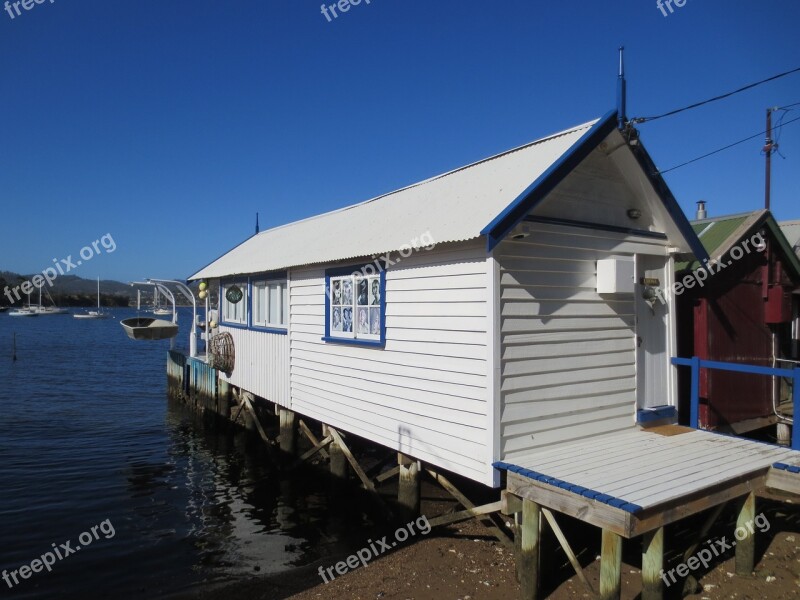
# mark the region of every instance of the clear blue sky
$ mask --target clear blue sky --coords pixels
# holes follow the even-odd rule
[[[371,0],[328,22],[317,0],[48,0],[12,19],[0,11],[0,182],[2,231],[0,269],[37,272],[110,232],[118,249],[94,258],[72,272],[87,278],[185,277],[253,233],[255,213],[260,212],[262,229],[354,203],[599,116],[615,106],[616,46],[626,44],[629,116],[658,114],[800,66],[800,4],[795,0],[755,2],[692,0],[665,18],[652,0],[586,1]],[[763,130],[766,107],[800,102],[800,73],[727,100],[640,128],[646,146],[662,169]],[[763,206],[762,138],[665,176],[686,211],[700,198],[708,200],[710,215],[755,209]],[[787,159],[774,159],[773,210],[779,219],[800,218],[800,122],[785,127],[780,146]],[[786,119],[800,115],[799,105]]]

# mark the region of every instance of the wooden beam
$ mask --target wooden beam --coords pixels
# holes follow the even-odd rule
[[[501,507],[501,502],[497,501],[492,503],[464,510],[449,514],[442,515],[429,520],[430,527],[434,527],[444,525],[500,511]]]
[[[573,568],[578,578],[594,598],[596,595],[594,590],[589,582],[586,578],[583,569],[556,520],[552,512],[548,508],[541,507],[541,511],[547,521],[565,553]]]
[[[601,557],[600,586],[600,596],[601,600],[619,600],[621,593],[622,537],[616,533],[603,529],[602,534]]]
[[[642,584],[643,588],[641,596],[641,600],[662,600],[663,596],[663,581],[661,575],[663,571],[664,559],[664,528],[662,527],[644,534],[642,542],[643,547],[642,552]]]
[[[333,437],[333,441],[339,446],[353,469],[356,473],[365,488],[370,491],[377,493],[372,481],[368,478],[337,430],[329,426],[328,429],[329,434]]]
[[[540,508],[538,504],[527,499],[523,499],[521,534],[521,543],[519,561],[519,569],[521,593],[522,600],[538,600],[539,596],[540,577],[539,566],[541,538],[540,517]]]
[[[257,430],[263,441],[269,444],[272,443],[266,434],[261,425],[255,410],[250,401],[248,393],[242,395],[242,401],[248,410],[252,417],[255,426]]]
[[[311,442],[312,446],[317,446],[320,442],[319,440],[301,418],[298,423],[299,430],[304,434],[307,439]],[[320,455],[324,458],[328,458],[328,453],[323,449],[319,451]]]
[[[400,470],[400,466],[396,466],[384,472],[375,477],[375,481],[378,483],[381,483],[393,477],[398,474]]]
[[[791,473],[784,470],[779,470],[772,467],[767,476],[766,487],[770,489],[795,495],[800,495],[800,474]]]
[[[447,491],[466,508],[475,508],[475,505],[448,480],[442,475],[427,467],[426,470],[433,479]],[[509,548],[513,548],[514,544],[506,532],[495,522],[491,521],[490,527],[494,530],[497,538],[505,545]],[[489,521],[492,518],[488,517]]]
[[[754,493],[750,493],[745,498],[743,502],[737,518],[737,528],[735,532],[736,543],[735,556],[735,570],[737,575],[744,576],[749,576],[753,572],[755,565],[755,528],[754,524],[756,513],[756,499]]]
[[[421,486],[421,466],[420,462],[399,452],[397,456],[399,471],[399,475],[397,495],[398,504],[403,508],[408,518],[415,518],[419,516],[420,512]]]
[[[301,462],[306,460],[318,452],[323,452],[325,447],[329,445],[333,442],[333,438],[329,436],[318,442],[315,446],[307,451],[299,457],[298,462]]]
[[[284,452],[293,456],[297,454],[297,417],[295,412],[285,408],[279,408],[279,420],[280,432],[279,437],[280,449]]]
[[[502,490],[501,495],[501,499],[503,503],[503,507],[501,513],[508,516],[515,514],[522,511],[522,499],[506,490]]]

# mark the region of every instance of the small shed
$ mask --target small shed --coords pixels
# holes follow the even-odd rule
[[[676,314],[673,288],[675,258],[690,252],[705,259],[705,251],[636,135],[618,130],[616,112],[356,205],[258,233],[191,276],[192,280],[220,281],[219,327],[235,344],[236,363],[232,373],[219,375],[233,385],[294,412],[490,486],[500,485],[500,471],[493,465],[561,444],[635,429],[638,424],[674,419],[677,407],[677,375],[669,360],[676,354]]]
[[[794,292],[800,288],[800,261],[769,210],[759,210],[754,212],[701,219],[692,222],[692,226],[712,260],[709,269],[697,261],[678,264],[677,281],[684,283],[677,290],[680,355],[715,361],[790,368],[797,357],[797,332],[796,325],[798,297]],[[743,433],[779,423],[780,404],[788,398],[787,388],[780,379],[744,374],[701,370],[699,425],[706,429]],[[689,386],[688,373],[681,383],[683,392]],[[681,394],[682,401],[689,398],[687,391]]]

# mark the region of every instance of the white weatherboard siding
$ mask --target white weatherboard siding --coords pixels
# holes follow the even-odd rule
[[[231,327],[220,324],[218,332],[229,332],[233,338],[236,355],[234,370],[230,377],[220,372],[220,377],[234,385],[272,402],[288,408],[290,403],[289,386],[289,336]]]
[[[665,241],[597,230],[531,223],[529,237],[519,240],[506,240],[497,247],[494,254],[499,266],[501,306],[501,458],[511,460],[544,446],[631,428],[635,421],[636,357],[633,295],[601,298],[596,292],[596,260],[604,258],[642,254],[665,255]]]
[[[386,271],[386,344],[384,349],[323,342],[325,310],[324,267],[294,268],[290,282],[291,380],[292,410],[486,484],[493,484],[491,446],[489,442],[488,341],[487,330],[488,322],[487,259],[483,242],[443,244],[430,251],[421,250]]]

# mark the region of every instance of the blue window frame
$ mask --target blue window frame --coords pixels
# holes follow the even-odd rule
[[[220,281],[220,322],[230,326],[243,328],[247,327],[248,321],[249,286],[247,277]],[[242,298],[236,303],[229,301],[227,297],[228,291],[234,288],[238,288],[242,293]]]
[[[226,279],[220,282],[220,323],[230,327],[255,330],[286,335],[288,331],[289,305],[287,271]],[[243,292],[243,298],[235,304],[227,299],[227,291],[235,286]]]
[[[325,335],[322,339],[327,342],[377,347],[385,347],[385,273],[383,269],[377,269],[373,263],[361,266],[327,269],[325,275]]]

